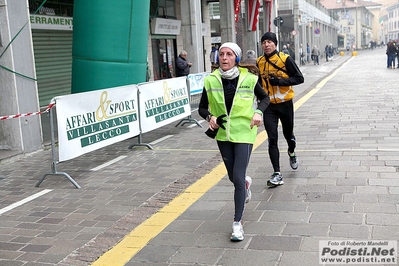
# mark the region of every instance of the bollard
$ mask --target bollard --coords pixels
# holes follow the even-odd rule
[[[340,56],[344,56],[344,52],[342,50],[340,53]]]
[[[352,51],[352,56],[357,56],[357,51]]]

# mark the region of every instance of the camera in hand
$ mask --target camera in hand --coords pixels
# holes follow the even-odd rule
[[[276,86],[280,85],[280,82],[279,78],[271,74],[269,74],[269,82],[271,86]]]

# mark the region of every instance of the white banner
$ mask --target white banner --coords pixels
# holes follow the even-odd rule
[[[137,85],[129,85],[120,87],[62,96],[56,98],[59,150],[59,161],[63,161],[71,159],[86,153],[135,136],[139,135],[139,130],[138,111],[137,107],[138,103],[137,95],[138,91]]]
[[[188,76],[190,92],[190,95],[194,95],[202,93],[204,85],[204,78],[210,74],[209,72],[202,72],[204,73],[190,74]]]
[[[140,120],[142,133],[145,133],[191,115],[191,111],[187,86],[186,81],[186,77],[180,77],[144,83],[138,85],[140,93]]]

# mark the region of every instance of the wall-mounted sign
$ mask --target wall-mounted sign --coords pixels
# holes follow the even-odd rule
[[[309,23],[314,21],[314,17],[306,14],[303,14],[299,17],[301,18],[301,22],[304,23]]]
[[[30,15],[30,21],[32,30],[33,29],[37,29],[56,30],[73,30],[73,18],[71,17],[51,16],[43,15]]]
[[[180,35],[181,24],[181,20],[177,20],[158,18],[153,18],[151,21],[151,30],[152,34],[156,34],[175,35]]]
[[[201,24],[202,36],[206,36],[208,32],[208,28],[206,24],[204,23]]]
[[[216,37],[211,37],[211,41],[212,45],[214,43],[221,43],[221,36],[214,36]]]

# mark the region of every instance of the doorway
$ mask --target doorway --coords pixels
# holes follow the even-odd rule
[[[176,45],[175,43],[175,39],[153,39],[152,42],[153,66],[154,80],[158,80],[170,78],[175,77],[175,49]]]

